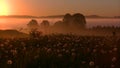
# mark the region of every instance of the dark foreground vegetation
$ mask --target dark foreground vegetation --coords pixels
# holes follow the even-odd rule
[[[112,36],[82,36],[70,35],[55,34],[51,35],[48,35],[40,36],[32,38],[20,38],[4,39],[0,39],[0,68],[120,68],[120,64],[119,66],[120,60],[120,37]]]

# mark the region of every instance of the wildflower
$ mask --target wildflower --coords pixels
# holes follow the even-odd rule
[[[23,42],[20,43],[22,44],[20,45],[25,46],[25,43]]]
[[[3,43],[7,45],[9,44],[9,40],[8,40]]]
[[[17,50],[10,50],[13,55],[17,54]]]
[[[87,62],[85,61],[80,62],[83,64],[84,64]]]
[[[12,48],[13,46],[14,45],[9,45],[9,48]]]
[[[52,51],[50,47],[48,50],[47,48],[47,52],[50,53]]]
[[[75,50],[76,49],[71,49],[71,52],[74,52]]]
[[[74,52],[70,55],[75,56],[76,56],[76,52],[75,54]]]
[[[41,45],[37,44],[37,48],[38,47]]]
[[[69,50],[66,50],[66,53],[69,53]]]
[[[109,50],[109,53],[112,53],[112,50]]]
[[[90,61],[89,64],[90,66],[94,66],[95,62],[94,64],[94,61]]]
[[[99,66],[95,66],[95,68],[99,68]]]
[[[114,66],[112,63],[111,68],[115,68],[115,64]]]
[[[99,45],[95,45],[96,49]]]
[[[87,48],[87,52],[90,52],[90,48]]]
[[[66,49],[62,49],[63,53],[65,50]]]
[[[12,65],[11,64],[13,63],[12,60],[8,60],[7,63],[8,64]]]
[[[115,57],[114,57],[112,58],[112,62],[114,62],[118,59]]]
[[[45,47],[44,46],[44,50],[47,50],[49,48]]]
[[[63,46],[64,48],[67,47],[67,44],[64,44]]]
[[[95,49],[93,49],[94,54],[97,50]]]
[[[58,57],[62,57],[63,55],[59,53],[58,56]]]
[[[3,45],[5,44],[0,44],[1,47],[5,46]]]
[[[23,47],[23,51],[27,50],[26,49],[26,47]]]
[[[117,51],[117,50],[116,46],[114,49],[113,47],[113,51]]]
[[[106,52],[106,51],[102,49],[101,52],[103,54],[107,53]]]
[[[39,58],[39,55],[34,56],[34,60],[35,59]]]
[[[56,47],[56,45],[53,45],[53,47]]]
[[[57,50],[58,54],[60,51],[58,48]]]

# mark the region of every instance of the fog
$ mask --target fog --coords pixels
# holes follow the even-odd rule
[[[42,31],[44,35],[45,34],[58,33],[72,34],[87,35],[112,35],[112,33],[114,30],[118,31],[117,32],[119,36],[120,33],[118,32],[120,32],[117,28],[117,30],[116,29],[110,30],[110,28],[108,32],[108,30],[100,30],[102,29],[98,30],[91,30],[91,28],[99,26],[104,27],[109,27],[107,26],[113,27],[111,26],[119,27],[120,25],[120,19],[99,19],[91,18],[93,19],[87,18],[86,19],[86,24],[84,29],[82,29],[78,27],[74,26],[69,26],[69,28],[66,24],[66,26],[59,27],[61,26],[54,26],[56,22],[62,21],[64,19],[60,18],[40,18],[38,19],[34,19],[38,22],[39,28],[38,26],[38,31]],[[29,33],[30,30],[29,29],[27,25],[32,19],[28,18],[24,19],[26,18],[1,18],[0,21],[0,30],[4,30],[13,29],[20,31],[20,32]],[[41,24],[43,20],[47,20],[49,22],[50,26],[48,27],[42,27]]]
[[[27,23],[31,20],[31,19],[26,18],[28,19],[22,18],[1,18],[0,21],[0,29],[13,29],[26,28]],[[87,23],[86,24],[87,28],[90,28],[98,25],[105,26],[120,26],[120,19],[92,19],[86,18]],[[37,20],[39,24],[44,20],[48,20],[50,23],[50,25],[53,25],[56,21],[60,21],[63,19],[61,18],[41,18],[39,19],[35,19]]]

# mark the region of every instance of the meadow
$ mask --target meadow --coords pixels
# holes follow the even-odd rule
[[[0,68],[118,68],[120,67],[119,62],[120,64],[120,42],[120,36],[81,36],[69,34],[52,34],[50,35],[41,35],[33,37],[24,38],[20,38],[2,39],[1,37],[0,42]]]

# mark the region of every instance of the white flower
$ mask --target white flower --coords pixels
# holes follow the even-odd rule
[[[23,47],[24,52],[26,49],[26,47]]]
[[[48,50],[47,48],[47,52],[50,53],[52,51],[50,47]]]
[[[68,46],[69,45],[65,44],[63,46],[64,48]]]
[[[65,50],[66,49],[62,49],[63,53]]]
[[[89,64],[90,66],[94,66],[95,62],[94,64],[94,61],[90,61]]]
[[[103,54],[107,53],[106,52],[106,51],[102,49],[101,52]]]
[[[94,54],[97,50],[95,49],[93,49]]]
[[[115,68],[115,64],[114,66],[112,63],[111,68]]]
[[[0,44],[1,47],[5,46],[3,45],[5,44]]]
[[[80,62],[83,64],[84,64],[87,62],[85,61]]]
[[[109,53],[112,53],[112,50],[109,50]]]
[[[74,50],[76,49],[71,49],[72,52],[76,51]]]
[[[11,49],[13,50],[10,50],[13,55],[17,54],[17,50],[15,49]]]
[[[69,50],[66,50],[66,53],[69,53]]]
[[[37,44],[37,48],[38,47],[41,45]]]
[[[13,63],[12,60],[8,60],[7,63],[8,64],[12,64]]]
[[[114,57],[112,58],[112,62],[114,62],[118,59],[115,57]]]
[[[58,54],[60,51],[58,48],[57,50]]]
[[[113,51],[117,51],[117,50],[116,46],[114,49],[113,47]]]
[[[58,56],[58,57],[62,57],[63,55],[59,53]]]
[[[76,52],[75,54],[74,52],[70,55],[75,56],[76,56]]]
[[[35,59],[39,58],[39,55],[34,56],[34,60]]]

